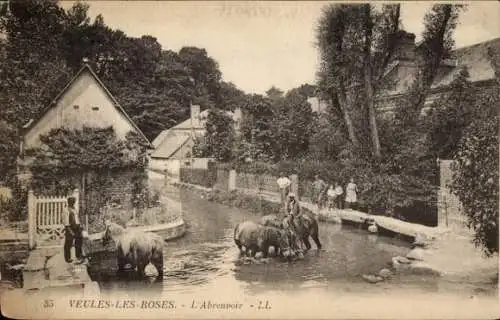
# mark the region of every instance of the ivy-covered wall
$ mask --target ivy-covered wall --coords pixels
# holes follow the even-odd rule
[[[35,194],[54,195],[65,195],[77,188],[80,192],[81,213],[89,215],[89,221],[93,220],[91,216],[99,216],[102,209],[109,205],[119,206],[125,209],[135,208],[140,209],[148,206],[147,165],[147,144],[137,134],[130,132],[125,140],[119,139],[112,127],[102,128],[93,128],[85,127],[80,130],[70,130],[62,128],[51,130],[48,134],[40,136],[42,144],[41,148],[26,150],[24,156],[25,172],[29,172],[27,187],[33,190]]]

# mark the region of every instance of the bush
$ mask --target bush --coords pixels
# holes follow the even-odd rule
[[[6,218],[10,221],[21,221],[26,220],[28,215],[27,200],[27,192],[23,190],[18,182],[15,182],[12,191],[12,198],[6,199],[1,200],[0,207],[0,215],[2,218]]]
[[[460,144],[459,149],[454,158],[455,162],[452,168],[454,172],[451,187],[452,191],[457,195],[463,206],[464,211],[468,218],[468,226],[475,231],[474,241],[477,246],[481,246],[488,255],[498,252],[498,221],[499,217],[498,204],[499,188],[498,159],[499,155],[498,142],[498,119],[496,104],[489,114],[483,108],[484,116],[478,118],[468,127]]]
[[[233,168],[240,172],[278,176],[281,171],[288,175],[296,172],[299,176],[299,194],[301,199],[311,199],[312,183],[315,175],[319,175],[323,179],[330,184],[337,182],[345,188],[350,178],[354,178],[359,190],[358,195],[359,209],[370,213],[393,216],[410,222],[423,224],[431,226],[435,226],[437,222],[437,188],[424,178],[404,173],[388,174],[382,166],[365,160],[361,157],[354,157],[346,153],[345,155],[341,155],[337,161],[323,161],[307,158],[295,161],[283,161],[273,164],[257,162],[250,164],[218,164],[219,168]]]
[[[181,168],[180,171],[180,180],[185,183],[195,184],[198,185],[210,188],[214,185],[216,178],[216,171],[214,170],[201,169]]]

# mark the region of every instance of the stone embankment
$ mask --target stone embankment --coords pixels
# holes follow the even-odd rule
[[[87,296],[95,296],[99,294],[99,287],[97,283],[92,281],[88,273],[86,261],[82,264],[68,263],[64,260],[62,247],[51,247],[49,248],[38,248],[30,252],[25,264],[13,266],[22,270],[23,280],[23,285],[21,291],[26,292],[34,290],[38,292],[46,292],[47,290],[56,291],[70,288],[72,293]],[[169,223],[152,226],[140,226],[128,228],[149,232],[154,232],[162,236],[166,240],[170,240],[178,238],[184,235],[186,231],[185,221],[180,218],[175,221]],[[90,256],[94,253],[102,251],[108,251],[112,252],[116,249],[114,243],[110,242],[105,246],[102,245],[102,232],[89,235],[84,241],[84,246],[86,251]],[[76,256],[73,248],[72,256]]]
[[[369,232],[395,235],[411,243],[413,248],[403,257],[393,257],[390,269],[382,269],[378,274],[362,276],[367,282],[376,283],[388,279],[395,273],[404,273],[421,274],[446,277],[452,279],[485,282],[491,282],[494,277],[498,277],[498,257],[485,258],[472,243],[470,232],[458,233],[447,228],[431,227],[410,223],[389,217],[373,215],[354,210],[318,210],[316,205],[301,201],[301,207],[314,214],[319,221],[334,223],[342,223],[360,226]],[[278,195],[250,190],[244,190],[232,191],[245,197],[251,196],[258,200],[275,204],[281,203]],[[185,183],[175,182],[174,186],[198,191],[205,198],[209,200],[215,198],[214,193],[225,193],[223,191]]]

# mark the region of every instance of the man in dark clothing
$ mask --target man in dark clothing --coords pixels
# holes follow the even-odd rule
[[[83,259],[82,248],[83,241],[82,230],[79,219],[77,210],[75,209],[75,205],[76,199],[73,197],[69,197],[67,200],[68,205],[65,209],[63,217],[63,221],[65,226],[65,232],[64,255],[65,261],[69,263],[72,262],[71,255],[71,249],[74,241],[75,247],[75,251],[76,257],[80,262]]]

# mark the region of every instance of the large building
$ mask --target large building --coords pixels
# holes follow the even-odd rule
[[[490,51],[495,52],[497,58],[500,52],[500,38],[496,38],[491,40],[464,47],[458,48],[452,51],[449,58],[443,60],[431,87],[431,91],[426,100],[425,105],[428,108],[436,99],[449,90],[449,86],[453,80],[465,66],[470,74],[469,80],[477,87],[487,90],[496,85],[495,81],[495,68],[490,57]],[[413,82],[418,71],[418,64],[421,57],[420,52],[421,46],[416,43],[414,34],[404,32],[402,40],[386,70],[384,76],[388,83],[394,84],[387,90],[379,93],[376,99],[377,108],[382,112],[389,112],[395,108],[400,98],[406,93]],[[327,101],[322,101],[317,98],[310,98],[309,101],[313,107],[313,111],[322,112],[326,112]]]

